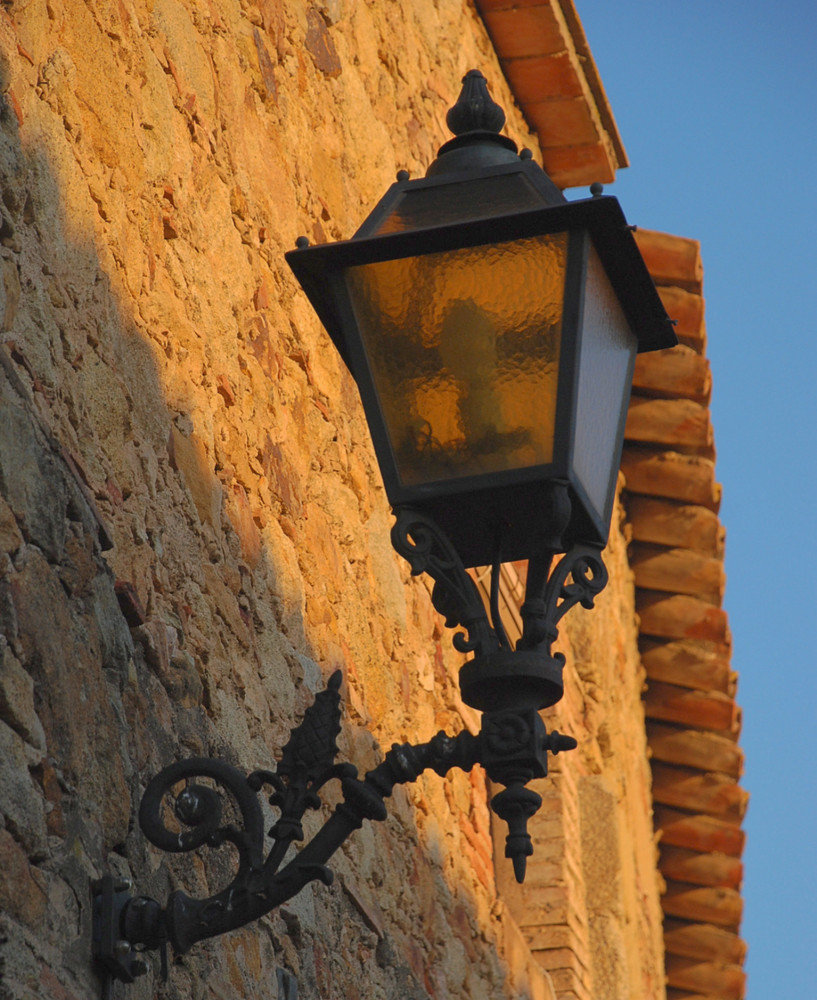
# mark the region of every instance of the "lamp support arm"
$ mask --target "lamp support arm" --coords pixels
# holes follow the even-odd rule
[[[140,952],[161,948],[166,968],[165,950],[168,942],[178,955],[187,952],[195,943],[253,922],[296,895],[310,881],[332,882],[333,876],[326,863],[362,821],[387,819],[386,801],[396,785],[413,782],[427,769],[442,776],[455,766],[468,771],[481,759],[482,739],[466,731],[452,737],[441,732],[422,745],[394,744],[382,762],[360,779],[353,764],[333,764],[339,727],[339,688],[342,675],[335,673],[291,735],[276,771],[256,771],[248,776],[220,759],[192,758],[167,766],[149,782],[140,805],[139,822],[146,836],[159,848],[175,853],[230,843],[238,850],[238,870],[228,886],[206,899],[196,899],[181,891],[172,892],[165,908],[150,896],[131,896],[129,883],[107,876],[94,883],[94,953],[108,986],[112,979],[130,982],[147,969]],[[321,806],[316,791],[332,778],[340,780],[343,799],[317,833],[283,868],[279,868],[293,841],[305,837],[300,821],[306,809]],[[265,818],[256,793],[266,784],[274,789],[269,801],[281,811],[278,819],[268,832],[274,843],[264,860]],[[223,797],[213,784],[228,792],[234,810],[241,814],[241,825],[222,823]],[[173,796],[172,807],[181,830],[165,827],[165,800],[183,780],[187,784]]]
[[[352,763],[335,763],[340,722],[340,671],[336,671],[292,731],[275,770],[257,770],[248,775],[222,760],[192,757],[164,767],[147,785],[139,808],[139,823],[147,838],[160,850],[176,853],[231,844],[238,854],[238,868],[228,886],[202,900],[174,890],[164,906],[149,896],[132,896],[129,884],[107,875],[94,884],[94,954],[103,976],[103,997],[108,998],[112,980],[131,982],[146,971],[143,951],[161,950],[163,971],[167,971],[166,946],[183,955],[196,943],[253,922],[290,899],[311,881],[332,882],[327,862],[363,820],[381,821],[387,818],[386,800],[396,785],[412,782],[429,769],[444,777],[454,767],[467,771],[480,763],[492,782],[506,786],[490,801],[494,812],[508,823],[505,855],[512,861],[517,881],[522,882],[533,847],[526,825],[541,804],[541,797],[526,785],[548,773],[548,755],[576,747],[575,739],[547,730],[538,710],[561,698],[563,655],[549,651],[561,617],[577,602],[588,608],[608,579],[597,547],[576,545],[559,559],[558,539],[545,538],[530,566],[525,602],[522,607],[523,633],[514,651],[492,626],[476,586],[443,532],[421,512],[402,507],[391,535],[396,549],[409,560],[413,573],[427,572],[435,582],[431,600],[450,626],[465,628],[453,638],[456,648],[475,655],[459,669],[462,700],[482,712],[481,731],[450,736],[441,732],[424,744],[394,744],[382,761],[361,779]],[[321,808],[320,790],[331,780],[339,781],[343,798],[316,834],[291,858],[293,844],[306,840],[302,820],[307,810]],[[271,827],[257,795],[265,786],[270,789],[269,802],[279,815]]]

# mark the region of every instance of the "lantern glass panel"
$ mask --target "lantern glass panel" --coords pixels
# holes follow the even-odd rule
[[[608,515],[620,458],[620,451],[637,342],[595,248],[590,245],[580,344],[579,375],[574,462],[574,469],[593,507],[602,516]]]
[[[346,280],[402,485],[470,477],[549,463],[553,460],[555,416],[567,251],[567,233],[556,233],[494,245],[486,245],[360,265],[346,270]]]

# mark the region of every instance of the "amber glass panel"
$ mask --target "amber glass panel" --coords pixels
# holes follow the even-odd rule
[[[580,379],[578,395],[574,463],[574,468],[598,514],[604,515],[611,500],[620,458],[623,409],[628,405],[637,342],[595,249],[591,246],[589,256],[579,362]]]
[[[405,485],[495,472],[552,462],[553,442],[567,246],[567,235],[563,233],[353,267],[347,271],[347,281],[401,478]]]

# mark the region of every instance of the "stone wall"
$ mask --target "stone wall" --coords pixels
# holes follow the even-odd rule
[[[144,783],[168,762],[188,754],[221,756],[247,770],[272,765],[289,729],[337,666],[345,673],[341,756],[365,770],[393,743],[476,725],[456,695],[455,658],[421,581],[413,581],[388,544],[389,515],[352,381],[287,270],[282,256],[301,232],[318,241],[349,236],[401,167],[419,175],[445,137],[444,118],[467,68],[482,66],[519,142],[535,146],[508,93],[481,22],[471,6],[458,0],[366,3],[226,0],[19,0],[0,11],[0,248],[3,343],[0,347],[0,656],[0,872],[2,998],[91,998],[100,987],[91,969],[88,879],[109,870],[135,879],[138,891],[164,899],[173,885],[203,896],[224,882],[228,864],[218,851],[169,861],[147,846],[134,820]],[[426,778],[393,796],[389,821],[362,829],[335,858],[336,885],[311,887],[259,926],[196,949],[173,966],[166,986],[150,975],[128,989],[131,996],[274,998],[277,968],[295,974],[303,998],[470,998],[571,996],[544,971],[496,888],[505,882],[504,858],[495,870],[484,774]],[[577,801],[586,879],[619,858],[650,856],[651,840],[628,847],[649,811],[642,717],[607,706],[590,676],[572,711],[595,736],[579,770],[588,792]],[[623,932],[629,943],[652,918],[656,884],[644,885],[648,917],[597,895],[586,905],[589,948]],[[615,631],[613,669],[638,686],[630,587],[619,539],[619,582],[606,600]],[[615,856],[605,861],[592,832],[611,809],[619,818]],[[610,637],[574,626],[578,671]],[[611,778],[604,746],[631,743],[627,778]],[[608,996],[659,995],[632,992],[620,975]]]

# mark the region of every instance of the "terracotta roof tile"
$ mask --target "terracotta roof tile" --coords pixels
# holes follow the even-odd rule
[[[557,185],[567,187],[614,180],[616,170],[628,163],[622,142],[572,0],[475,0],[488,31],[506,77],[519,105],[538,137],[543,153],[543,166]]]
[[[740,711],[734,700],[736,675],[731,669],[728,618],[720,606],[724,591],[723,530],[716,514],[721,491],[714,478],[714,438],[708,411],[710,377],[705,355],[706,338],[700,247],[697,241],[639,229],[636,238],[670,316],[676,319],[681,348],[639,358],[627,425],[623,469],[627,482],[632,529],[631,562],[635,577],[641,637],[640,647],[648,681],[644,696],[648,741],[652,755],[654,816],[661,847],[659,867],[668,885],[662,904],[669,919],[664,929],[669,997],[697,997],[713,1000],[741,1000],[745,991],[745,945],[736,934],[742,915],[740,856],[745,838],[740,826],[749,795],[739,784],[743,756],[736,742],[740,727]]]

